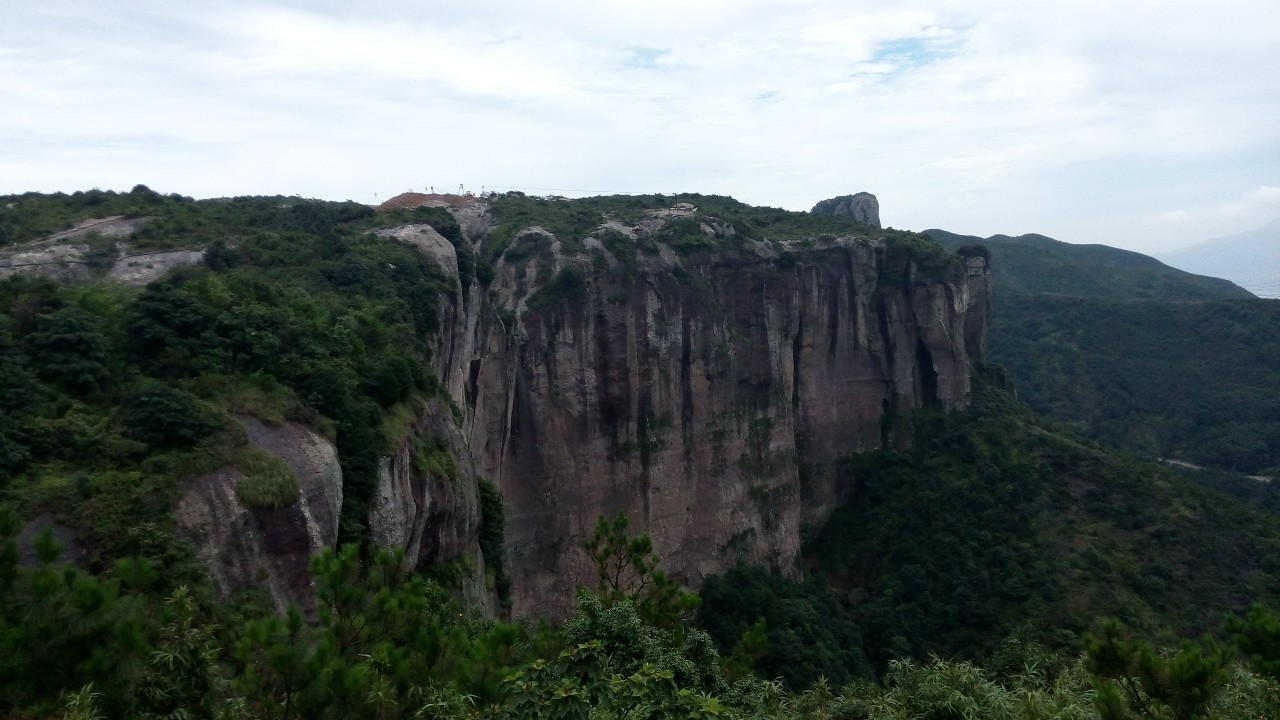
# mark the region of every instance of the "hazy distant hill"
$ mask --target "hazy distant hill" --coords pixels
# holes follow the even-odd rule
[[[981,238],[932,229],[924,233],[951,251],[966,244],[982,244],[990,251],[996,272],[997,296],[1005,290],[1032,293],[1050,293],[1102,300],[1162,299],[1177,300],[1198,300],[1251,298],[1251,293],[1230,281],[1198,275],[1171,267],[1147,255],[1102,245],[1081,245],[1066,243],[1036,234],[1013,237],[1002,235]]]
[[[1211,240],[1182,249],[1159,255],[1160,259],[1172,266],[1192,272],[1229,279],[1261,297],[1280,298],[1280,217],[1259,229]]]
[[[990,251],[993,283],[990,358],[1006,367],[1020,397],[1040,412],[1069,423],[1096,439],[1150,456],[1171,457],[1211,466],[1267,475],[1280,473],[1280,370],[1273,359],[1280,353],[1280,302],[1259,299],[1227,280],[1190,274],[1141,254],[1099,245],[1072,245],[1038,235],[971,237],[931,229],[925,233],[950,250],[966,244],[983,244]]]

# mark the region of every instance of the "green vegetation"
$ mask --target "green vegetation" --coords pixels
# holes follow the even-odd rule
[[[1002,719],[1245,718],[1270,717],[1280,710],[1280,690],[1274,683],[1280,620],[1262,605],[1228,623],[1249,664],[1233,659],[1234,650],[1218,642],[1183,643],[1173,652],[1159,653],[1114,621],[1084,639],[1085,656],[1073,660],[1019,634],[1006,639],[986,669],[962,660],[891,660],[879,682],[863,674],[835,687],[824,677],[797,691],[743,671],[741,661],[768,651],[759,623],[744,634],[732,655],[720,655],[708,634],[682,623],[652,624],[636,609],[643,583],[610,599],[582,590],[575,614],[558,630],[510,625],[468,615],[437,585],[411,573],[402,555],[379,550],[363,561],[355,546],[320,554],[311,562],[316,592],[312,623],[295,607],[282,616],[248,606],[230,607],[188,587],[166,586],[156,565],[144,559],[123,558],[102,578],[57,564],[60,547],[48,534],[35,540],[39,560],[31,567],[18,566],[13,535],[21,523],[11,509],[0,507],[0,712],[7,717],[128,718],[409,718],[775,718],[779,720],[945,718],[977,717]],[[601,519],[601,547],[620,551],[595,556],[603,576],[613,576],[613,558],[640,557],[651,571],[646,538],[617,533],[625,523]]]
[[[456,481],[459,477],[456,461],[444,438],[436,435],[426,439],[415,439],[412,457],[412,464],[415,472],[423,476],[430,476]]]
[[[960,279],[963,270],[959,256],[945,249],[925,236],[907,232],[889,230],[886,237],[887,243],[885,256],[881,271],[882,278],[888,280],[890,288],[902,282],[906,279],[909,265],[913,264],[927,276],[947,278],[954,281]]]
[[[1012,296],[997,306],[999,333],[993,328],[990,354],[1007,362],[1020,396],[1039,411],[1072,423],[1088,434],[1146,455],[1166,457],[1254,474],[1266,474],[1280,466],[1280,365],[1280,302],[1256,300],[1187,302],[1139,301],[1116,303],[1067,297]]]
[[[479,543],[487,574],[486,584],[491,587],[504,605],[510,603],[511,582],[506,570],[505,539],[505,512],[500,492],[490,481],[479,479],[478,488],[481,511],[481,525],[479,535]]]
[[[427,370],[432,334],[439,330],[438,296],[450,287],[438,270],[413,248],[366,233],[385,219],[363,206],[282,198],[244,198],[198,202],[175,196],[161,196],[141,188],[126,194],[27,195],[8,198],[0,217],[7,242],[31,239],[91,215],[123,214],[153,217],[141,239],[161,246],[211,242],[207,263],[183,269],[141,290],[103,284],[71,288],[17,276],[0,281],[0,498],[17,502],[26,516],[46,510],[96,542],[93,555],[105,567],[121,538],[110,531],[168,517],[180,480],[244,457],[245,439],[230,413],[248,413],[274,423],[298,419],[335,439],[344,474],[343,538],[359,540],[378,461],[399,438],[382,435],[383,420],[410,401],[439,391]],[[240,494],[250,504],[277,507],[296,497],[296,487],[256,462],[240,483]],[[453,241],[462,240],[455,222],[438,211],[413,212],[411,220],[430,223]],[[112,496],[131,472],[144,477],[120,496]]]
[[[562,270],[548,283],[540,288],[528,298],[526,305],[528,311],[532,312],[565,301],[572,302],[580,300],[585,297],[587,289],[587,281],[579,271],[571,268],[567,268]]]
[[[1231,655],[1227,648],[1209,638],[1201,647],[1185,640],[1175,654],[1159,655],[1148,646],[1129,637],[1120,623],[1112,620],[1104,623],[1099,638],[1091,635],[1085,637],[1086,667],[1098,678],[1095,702],[1104,718],[1154,717],[1193,718],[1207,716],[1206,710],[1215,698],[1217,689],[1224,684]]]
[[[1140,300],[1195,300],[1248,299],[1252,294],[1225,280],[1195,275],[1165,265],[1146,255],[1101,245],[1075,245],[1032,234],[1015,237],[997,235],[985,239],[954,234],[941,230],[927,230],[923,233],[949,251],[957,251],[964,247],[982,247],[995,267],[996,289],[995,298],[1020,293],[1061,295],[1111,301]]]
[[[597,577],[597,590],[604,605],[609,607],[625,600],[634,606],[636,613],[648,623],[661,627],[673,627],[689,617],[700,603],[699,595],[685,592],[659,568],[659,559],[653,551],[651,540],[647,535],[629,536],[626,532],[629,522],[624,514],[620,513],[611,520],[601,517],[591,537],[584,541],[582,546],[595,566]]]
[[[1280,622],[1268,605],[1280,580],[1280,519],[1167,470],[1116,456],[1031,412],[980,377],[970,410],[952,414],[933,407],[891,429],[915,435],[915,448],[846,458],[838,470],[853,499],[810,539],[793,579],[743,565],[708,581],[700,598],[664,575],[648,536],[629,536],[627,517],[603,518],[582,547],[597,579],[560,629],[506,624],[470,614],[443,587],[408,567],[404,557],[367,546],[363,526],[380,458],[405,438],[420,401],[440,391],[428,368],[440,322],[437,298],[455,287],[417,251],[367,231],[408,222],[428,223],[457,247],[462,285],[491,282],[496,260],[539,263],[531,311],[582,298],[596,279],[580,261],[555,274],[551,236],[568,256],[587,256],[582,240],[595,234],[630,274],[663,243],[687,253],[744,250],[749,242],[821,244],[839,235],[885,239],[881,280],[906,283],[912,270],[947,276],[960,272],[959,259],[917,235],[698,195],[564,199],[494,198],[494,227],[476,258],[451,215],[436,208],[378,214],[360,205],[269,197],[200,202],[138,188],[131,192],[0,198],[0,246],[40,237],[92,216],[150,217],[138,240],[153,247],[208,246],[205,262],[139,290],[103,285],[68,287],[19,277],[0,282],[0,717],[385,718],[959,718],[1276,717]],[[276,509],[297,501],[298,484],[285,462],[249,446],[240,414],[268,423],[303,422],[334,439],[344,471],[343,546],[313,559],[315,605],[278,615],[253,596],[216,602],[193,549],[173,536],[171,513],[183,479],[230,466],[243,473],[235,489],[246,505]],[[1224,431],[1225,414],[1193,415],[1193,429],[1216,427],[1222,436],[1155,432],[1153,444],[1218,451],[1239,469],[1276,466],[1267,415],[1239,410],[1275,380],[1261,367],[1232,376],[1233,384],[1190,375],[1221,390],[1240,427]],[[1188,320],[1227,354],[1274,357],[1267,313],[1255,304],[1203,300]],[[1103,301],[1060,299],[1056,314],[1090,328],[1046,335],[1066,349],[1052,356],[1085,368],[1088,348],[1120,340],[1162,343],[1153,319],[1108,328]],[[502,495],[481,481],[479,539],[489,586],[505,604],[511,601]],[[52,533],[37,536],[31,556],[19,561],[20,520],[44,514],[77,533],[80,566],[64,565]],[[458,465],[444,437],[418,439],[410,449],[415,472],[458,480]],[[606,219],[631,225],[680,201],[698,211],[638,240],[598,227]],[[667,419],[646,418],[617,452],[638,450],[645,467]],[[1203,358],[1167,348],[1142,368],[1154,383]],[[1273,494],[1215,475],[1212,485],[1265,509],[1277,507]],[[760,417],[741,467],[762,469],[772,425]],[[475,572],[475,558],[464,558],[426,573],[447,582]],[[716,279],[686,271],[676,281],[693,290]],[[1029,309],[1017,320],[1049,327],[1056,320]],[[763,506],[778,502],[763,486],[744,489]],[[100,265],[115,251],[104,238],[93,238]],[[602,252],[590,272],[609,272]],[[1187,643],[1208,630],[1220,639]]]
[[[513,192],[494,198],[491,210],[496,220],[495,232],[500,236],[507,227],[508,239],[521,229],[536,225],[559,237],[581,238],[590,235],[604,220],[614,220],[632,226],[645,218],[648,211],[669,209],[678,203],[689,203],[697,207],[696,217],[712,217],[734,228],[737,234],[752,238],[784,240],[818,236],[823,233],[842,233],[863,235],[869,228],[850,219],[748,205],[729,197],[691,193],[671,195],[622,195],[590,197],[570,200],[563,198],[536,198]],[[695,224],[676,225],[689,230],[678,234],[697,232]]]
[[[222,415],[189,392],[145,377],[121,397],[118,417],[123,427],[123,435],[153,448],[190,447],[219,429],[223,421]]]
[[[94,190],[85,192],[45,194],[30,193],[0,197],[0,246],[35,240],[55,232],[72,228],[75,223],[86,219],[115,216],[152,218],[132,239],[141,247],[160,248],[203,246],[220,239],[224,241],[255,233],[293,231],[316,235],[329,234],[339,227],[371,222],[375,214],[371,207],[356,203],[326,203],[291,197],[257,197],[229,198],[197,202],[179,195],[161,195],[139,184],[129,193]]]
[[[1251,474],[1280,474],[1280,371],[1274,361],[1280,351],[1280,302],[1251,299],[1248,293],[1227,281],[1188,274],[1140,254],[1101,246],[1076,246],[1033,235],[1014,238],[998,236],[982,241],[990,253],[994,282],[990,358],[1006,366],[1020,397],[1036,410],[1069,424],[1090,437],[1148,457],[1164,457]],[[929,230],[929,235],[948,248],[978,240]]]
[[[802,582],[785,579],[758,567],[738,566],[723,575],[710,577],[700,592],[704,604],[699,619],[721,648],[746,655],[751,669],[762,677],[780,679],[789,688],[807,688],[822,678],[841,686],[875,676],[863,650],[864,642],[857,617],[848,612],[840,595],[814,575]],[[764,632],[753,653],[739,647],[742,639],[758,627]]]
[[[269,509],[279,509],[296,502],[300,494],[296,478],[290,468],[280,459],[256,448],[241,448],[235,454],[233,462],[242,474],[234,486],[235,493],[242,502],[251,507]]]
[[[598,238],[629,272],[634,270],[637,252],[656,253],[660,242],[685,255],[709,251],[744,251],[756,240],[777,244],[783,241],[829,242],[838,235],[862,238],[876,237],[885,239],[891,251],[889,272],[895,281],[900,280],[908,258],[930,272],[960,270],[953,256],[919,234],[866,226],[851,219],[746,205],[729,197],[697,194],[604,196],[575,199],[530,197],[514,192],[492,198],[490,209],[495,224],[483,241],[477,271],[484,283],[492,281],[493,266],[505,252],[506,261],[521,264],[537,256],[550,267],[550,239],[540,232],[524,232],[535,226],[557,237],[565,254],[584,255],[582,240],[592,236]],[[671,217],[651,234],[644,232],[635,240],[612,228],[599,228],[604,222],[613,221],[632,227],[653,216],[654,211],[667,211],[680,202],[697,207],[693,214]]]
[[[395,209],[381,212],[374,216],[374,220],[379,227],[392,227],[407,224],[426,224],[431,226],[453,245],[457,259],[459,279],[464,291],[468,290],[476,278],[478,269],[475,254],[453,215],[443,208],[423,206],[412,210]]]
[[[1218,626],[1223,611],[1243,612],[1252,599],[1273,597],[1280,554],[1280,524],[1276,519],[1197,485],[1168,470],[1111,455],[1067,430],[1037,417],[983,378],[1000,374],[988,370],[979,376],[972,407],[959,414],[926,409],[915,416],[914,448],[851,456],[841,470],[851,498],[804,549],[809,578],[803,584],[754,569],[738,568],[705,584],[700,619],[725,652],[754,624],[763,619],[768,648],[753,661],[756,671],[802,688],[822,676],[842,682],[885,670],[901,658],[924,662],[934,655],[991,665],[999,660],[1002,639],[1023,634],[1052,653],[1073,652],[1081,635],[1107,616],[1117,617],[1138,634],[1164,645]]]

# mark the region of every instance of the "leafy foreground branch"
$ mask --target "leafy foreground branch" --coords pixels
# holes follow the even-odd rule
[[[201,588],[166,588],[149,561],[125,557],[100,578],[57,563],[59,545],[47,534],[37,541],[36,564],[20,567],[14,539],[20,524],[12,510],[0,509],[0,718],[217,718],[222,719],[555,718],[585,720],[682,718],[885,719],[1258,718],[1280,716],[1280,697],[1275,676],[1280,620],[1263,606],[1229,624],[1253,667],[1235,661],[1227,648],[1211,641],[1159,655],[1112,622],[1086,641],[1086,657],[1066,662],[1031,641],[1010,640],[995,672],[958,661],[892,662],[879,682],[858,679],[838,691],[821,679],[805,692],[788,692],[781,683],[749,673],[739,652],[722,657],[709,635],[678,618],[693,603],[679,587],[656,594],[658,563],[647,540],[627,537],[625,519],[604,520],[586,547],[606,578],[631,578],[578,594],[576,612],[559,630],[501,623],[465,614],[442,587],[411,572],[401,554],[376,550],[363,560],[355,545],[318,555],[312,562],[316,604],[278,615],[241,604],[218,604]],[[738,645],[759,649],[764,629],[752,628]]]

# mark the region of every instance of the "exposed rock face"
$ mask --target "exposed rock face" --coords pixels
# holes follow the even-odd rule
[[[193,543],[217,591],[224,596],[242,588],[260,588],[281,611],[291,602],[307,607],[312,601],[311,580],[308,569],[312,554],[335,547],[342,500],[342,476],[336,451],[329,442],[296,422],[271,427],[251,417],[240,417],[252,445],[281,458],[295,474],[301,492],[298,502],[278,510],[245,507],[233,490],[241,473],[231,466],[187,481],[175,512],[179,534]]]
[[[106,276],[108,279],[128,285],[141,286],[159,279],[176,267],[198,263],[203,259],[204,253],[203,249],[161,251],[141,253],[125,248],[123,254],[115,260]]]
[[[52,234],[45,240],[53,242],[65,242],[84,239],[94,233],[104,238],[117,239],[130,237],[138,230],[150,222],[153,218],[145,217],[125,218],[121,216],[108,216],[110,217],[88,219],[78,223],[72,229]]]
[[[60,282],[69,283],[89,282],[92,278],[91,268],[83,259],[89,250],[88,246],[81,243],[66,243],[57,242],[25,245],[20,248],[12,248],[0,253],[0,279],[15,275],[24,275],[44,277]]]
[[[964,315],[965,322],[964,327],[966,348],[972,358],[980,359],[985,357],[990,326],[990,292],[991,288],[989,260],[985,255],[974,255],[963,258],[965,270],[965,280],[964,287],[966,305],[972,309]]]
[[[424,224],[414,224],[376,231],[377,236],[393,238],[411,245],[421,251],[448,275],[456,277],[458,273],[458,268],[456,252],[452,244],[430,225]]]
[[[199,262],[203,257],[203,249],[187,249],[146,251],[135,248],[125,240],[150,221],[149,217],[129,218],[109,217],[87,220],[72,229],[56,233],[38,241],[0,250],[0,278],[18,274],[46,277],[62,283],[87,283],[104,277],[123,284],[139,286],[155,281],[176,267]],[[104,246],[100,241],[90,242],[91,236],[118,241]]]
[[[395,454],[383,460],[379,470],[379,481],[371,504],[369,527],[371,539],[383,548],[403,550],[412,567],[423,568],[453,562],[460,576],[463,601],[472,607],[482,607],[492,613],[497,609],[485,585],[486,570],[478,542],[481,514],[477,490],[478,482],[463,433],[454,422],[449,409],[438,400],[430,400]],[[447,455],[453,471],[452,475],[434,470],[421,457],[430,453]]]
[[[680,251],[657,240],[664,226],[697,213],[691,205],[651,214],[632,226],[605,221],[614,239],[565,243],[542,228],[525,228],[543,250],[499,261],[489,286],[457,281],[443,294],[433,368],[462,415],[460,428],[447,401],[428,401],[393,454],[383,461],[368,517],[373,542],[403,551],[417,568],[453,563],[467,603],[497,612],[478,542],[481,520],[477,478],[484,476],[500,487],[506,507],[506,568],[512,582],[512,615],[561,617],[569,611],[575,586],[595,580],[580,545],[601,515],[628,514],[634,531],[649,533],[671,576],[691,587],[742,558],[788,571],[806,533],[821,527],[850,490],[839,485],[834,465],[841,454],[909,442],[911,410],[932,403],[963,407],[969,390],[969,358],[985,351],[989,284],[985,259],[911,253],[877,235],[772,244],[738,237],[732,225],[704,216],[697,227],[719,250]],[[335,448],[301,425],[270,426],[243,417],[250,443],[285,460],[298,478],[303,497],[279,511],[244,508],[233,491],[239,472],[229,467],[188,481],[176,512],[180,533],[195,544],[219,592],[261,587],[277,606],[310,602],[309,557],[335,544],[343,493]],[[414,246],[456,279],[458,264],[454,246],[427,225],[410,225],[378,232]],[[814,209],[880,226],[875,196],[863,193],[822,202]],[[485,200],[449,204],[474,251],[489,227]],[[556,286],[565,269],[581,282]],[[618,232],[637,245],[620,251]]]
[[[812,209],[810,213],[829,215],[840,217],[849,217],[858,222],[880,228],[879,205],[875,195],[865,192],[860,192],[855,194],[836,197],[818,202]]]
[[[969,389],[969,354],[985,345],[986,271],[970,274],[958,257],[927,273],[880,241],[842,238],[814,246],[738,242],[741,250],[682,257],[666,246],[618,258],[590,238],[583,245],[604,255],[604,263],[562,253],[553,238],[554,268],[540,268],[544,256],[517,263],[500,262],[488,294],[455,292],[446,302],[437,371],[467,415],[467,445],[477,471],[500,486],[506,505],[506,542],[514,615],[554,616],[569,611],[574,586],[594,580],[579,544],[602,514],[627,513],[636,532],[649,532],[671,575],[692,587],[741,558],[788,569],[807,529],[820,527],[847,492],[837,485],[833,462],[843,453],[909,441],[909,412],[928,402],[962,407]],[[585,291],[528,310],[539,281],[570,267],[586,278]],[[424,542],[410,531],[395,536],[400,543]],[[403,510],[397,527],[412,527]],[[422,491],[395,490],[394,498]]]

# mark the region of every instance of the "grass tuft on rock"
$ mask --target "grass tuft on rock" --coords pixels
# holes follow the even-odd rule
[[[300,488],[292,471],[284,461],[256,448],[245,448],[237,451],[234,464],[243,474],[237,481],[234,489],[237,496],[242,502],[251,507],[266,509],[280,509],[297,501],[300,496]]]

